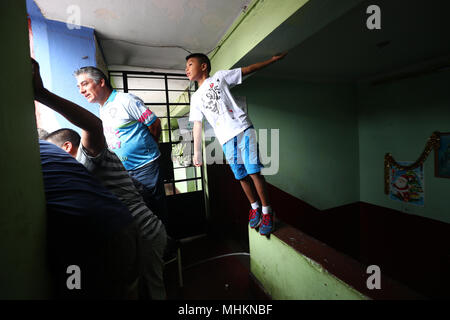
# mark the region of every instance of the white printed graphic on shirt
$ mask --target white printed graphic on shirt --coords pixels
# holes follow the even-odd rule
[[[214,86],[214,83],[211,83],[205,95],[201,98],[204,108],[218,115],[222,114],[221,113],[219,107],[220,92],[220,88],[218,86]],[[217,81],[221,81],[218,78]]]
[[[214,130],[217,137],[222,144],[238,134],[250,126],[251,122],[247,115],[237,104],[230,92],[230,88],[237,84],[241,84],[241,69],[235,69],[227,71],[219,71],[212,77],[208,78],[194,94],[191,99],[190,121],[201,121],[204,115]]]

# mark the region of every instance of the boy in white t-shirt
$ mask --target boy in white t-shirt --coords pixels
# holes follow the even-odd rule
[[[259,161],[255,130],[247,114],[239,108],[230,92],[230,88],[242,82],[242,77],[267,66],[283,58],[286,53],[274,56],[270,59],[246,67],[229,70],[218,71],[210,77],[211,64],[209,59],[204,53],[194,53],[186,57],[186,74],[190,81],[197,81],[199,88],[192,96],[189,121],[194,122],[193,134],[194,138],[194,154],[193,161],[195,166],[201,166],[202,162],[201,149],[201,129],[204,116],[213,128],[217,138],[223,146],[224,153],[236,179],[240,181],[242,187],[251,205],[249,224],[251,228],[260,227],[260,234],[267,235],[271,233],[273,225],[273,217],[267,194],[265,178],[260,174],[262,165]],[[262,211],[255,193],[255,190],[261,201]]]

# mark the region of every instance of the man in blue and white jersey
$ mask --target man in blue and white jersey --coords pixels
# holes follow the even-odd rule
[[[102,71],[94,67],[82,67],[74,73],[80,93],[91,103],[98,103],[100,107],[100,117],[103,123],[104,133],[109,149],[117,155],[128,172],[135,182],[147,205],[166,225],[167,221],[167,209],[164,186],[160,172],[159,158],[161,154],[158,145],[159,138],[161,133],[161,121],[145,104],[142,100],[133,94],[118,92],[112,88],[108,80]]]

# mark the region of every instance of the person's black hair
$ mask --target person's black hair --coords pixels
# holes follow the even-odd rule
[[[207,70],[208,74],[210,73],[211,69],[211,64],[210,60],[206,54],[200,53],[192,53],[186,57],[186,61],[190,59],[190,58],[194,58],[198,59],[200,64],[206,63],[207,65]]]
[[[74,146],[78,148],[80,144],[81,138],[80,136],[75,130],[67,128],[62,128],[64,129],[59,129],[51,133],[47,134],[44,138],[44,140],[49,140],[53,143],[60,147],[67,141],[71,142],[73,146]]]

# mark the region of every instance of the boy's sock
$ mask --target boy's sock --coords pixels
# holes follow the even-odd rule
[[[263,214],[267,214],[272,213],[272,209],[271,206],[262,206],[262,212]]]
[[[263,235],[267,236],[272,232],[273,226],[273,219],[272,210],[270,206],[263,206],[262,209],[262,217],[260,227],[260,234]]]
[[[250,211],[249,220],[249,224],[251,228],[256,228],[260,225],[261,221],[260,207],[258,201],[255,202],[250,204],[252,208]]]
[[[254,210],[260,208],[259,202],[257,201],[253,203],[251,203],[252,210],[253,208]]]

